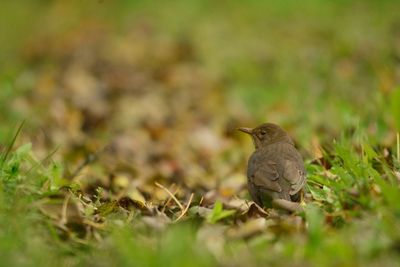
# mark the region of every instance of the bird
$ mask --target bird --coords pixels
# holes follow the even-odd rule
[[[237,129],[251,136],[255,147],[255,150],[248,160],[247,175],[248,190],[254,202],[263,208],[276,207],[293,212],[303,210],[300,204],[303,194],[303,187],[305,186],[307,178],[303,158],[294,146],[294,143],[287,132],[278,125],[271,123],[264,123],[254,129],[243,127]]]

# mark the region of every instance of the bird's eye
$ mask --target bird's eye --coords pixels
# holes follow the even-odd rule
[[[264,130],[260,130],[257,135],[259,139],[263,139],[267,132]]]

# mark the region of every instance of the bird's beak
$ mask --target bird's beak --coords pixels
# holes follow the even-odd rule
[[[252,134],[252,130],[254,129],[243,127],[239,128],[238,129],[238,130],[251,135]]]

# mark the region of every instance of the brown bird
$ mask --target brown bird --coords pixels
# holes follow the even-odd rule
[[[256,149],[249,159],[247,173],[249,191],[252,198],[258,205],[268,207],[272,205],[292,211],[302,210],[299,204],[293,202],[300,202],[302,197],[302,190],[306,182],[306,174],[302,157],[296,149],[293,142],[287,133],[280,126],[270,123],[265,123],[253,129],[249,128],[239,128],[238,130],[251,135]]]

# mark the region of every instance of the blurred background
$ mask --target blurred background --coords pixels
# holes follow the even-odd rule
[[[13,0],[0,3],[0,152],[1,192],[0,210],[12,209],[0,221],[3,231],[0,250],[7,249],[11,265],[23,255],[51,266],[49,255],[57,265],[61,254],[65,266],[72,266],[77,256],[92,263],[89,251],[101,251],[97,267],[113,263],[112,256],[121,254],[121,265],[145,258],[155,266],[165,266],[164,260],[181,260],[209,267],[194,239],[210,247],[209,251],[218,259],[224,255],[226,265],[247,266],[254,255],[267,262],[288,266],[286,259],[297,259],[300,266],[308,266],[308,260],[318,266],[355,266],[361,262],[389,266],[398,261],[399,241],[398,230],[399,193],[379,181],[380,174],[371,166],[377,165],[384,177],[396,176],[396,134],[400,129],[400,6],[399,0],[361,1],[284,0],[276,1],[219,1],[47,0]],[[249,137],[237,132],[237,127],[254,127],[266,121],[280,125],[289,132],[306,161],[312,198],[308,193],[307,229],[300,216],[261,218],[266,214],[249,208],[245,172],[247,159],[254,148]],[[180,210],[165,189],[155,183],[166,185],[183,204],[192,202],[189,219],[203,225],[193,240],[184,232],[174,232],[155,250],[152,242],[160,237],[157,231],[179,216]],[[17,150],[8,160],[6,148],[22,120],[25,124],[16,144],[32,143],[32,154],[28,145]],[[324,154],[336,153],[341,158],[334,167],[314,162]],[[153,230],[112,232],[112,226],[141,227],[143,223]],[[224,250],[225,233],[229,242],[243,238],[247,243],[232,243],[238,250]],[[68,217],[59,215],[69,201],[75,204],[68,208]],[[378,156],[389,162],[390,170],[379,164]],[[349,143],[333,148],[335,140],[344,140]],[[125,203],[134,203],[135,209],[127,212]],[[381,261],[376,264],[369,260],[378,255]],[[341,228],[348,221],[354,222],[349,228]],[[228,217],[227,224],[214,224]],[[348,265],[340,264],[340,259],[353,263]],[[385,258],[392,251],[397,258]],[[100,241],[91,248],[91,240]],[[349,244],[349,233],[355,242]],[[53,247],[53,253],[42,253]],[[361,216],[367,219],[358,225]],[[311,208],[320,205],[321,211]]]
[[[192,186],[209,178],[209,187],[215,187],[215,181],[243,172],[252,144],[248,137],[239,135],[235,129],[240,126],[254,127],[262,122],[274,122],[289,130],[307,160],[321,156],[321,147],[328,149],[331,142],[342,134],[350,136],[359,128],[375,143],[385,146],[393,145],[400,125],[400,92],[396,89],[400,80],[400,16],[397,1],[327,1],[307,0],[298,5],[293,1],[208,1],[171,1],[167,4],[144,1],[6,1],[0,11],[1,46],[0,135],[5,138],[11,127],[26,119],[27,126],[21,142],[32,142],[34,149],[42,158],[57,148],[54,158],[64,161],[68,175],[89,155],[100,152],[105,157],[91,175],[98,178],[120,173],[139,180],[166,178],[176,182],[183,181]]]

